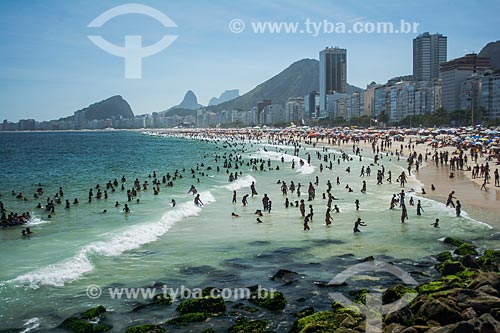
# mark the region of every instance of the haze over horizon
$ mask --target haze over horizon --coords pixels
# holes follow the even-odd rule
[[[211,97],[218,97],[225,89],[238,89],[243,94],[283,70],[294,62],[304,58],[318,59],[318,52],[328,46],[338,46],[347,49],[347,82],[363,88],[372,81],[382,83],[393,76],[412,74],[412,39],[422,32],[441,33],[448,37],[448,59],[460,57],[467,53],[478,52],[488,43],[500,39],[500,28],[493,13],[500,11],[500,3],[493,1],[457,3],[451,0],[435,2],[427,0],[417,2],[379,1],[376,7],[364,1],[342,2],[317,1],[305,3],[301,1],[253,1],[251,6],[222,0],[205,3],[190,1],[139,1],[164,13],[176,23],[177,28],[166,28],[152,18],[141,15],[131,14],[114,18],[99,28],[89,28],[88,24],[107,9],[128,3],[124,1],[87,2],[55,0],[50,2],[50,7],[43,1],[22,2],[6,0],[0,3],[2,30],[2,52],[0,56],[0,120],[16,121],[27,118],[46,120],[69,116],[74,111],[114,95],[122,95],[130,104],[135,114],[149,113],[164,110],[179,103],[190,88],[197,94],[199,104],[207,105]],[[251,30],[251,21],[302,22],[308,20],[316,22],[343,22],[347,25],[357,22],[392,22],[396,25],[402,20],[419,23],[418,32],[405,34],[334,34],[321,33],[315,37],[310,34],[265,33],[257,34]],[[124,78],[124,60],[103,51],[88,39],[87,35],[100,35],[111,43],[123,46],[124,35],[142,35],[144,46],[154,44],[166,34],[177,35],[177,39],[167,49],[142,60],[142,79],[134,80]],[[227,26],[232,19],[241,19],[247,26],[242,33],[232,33]]]

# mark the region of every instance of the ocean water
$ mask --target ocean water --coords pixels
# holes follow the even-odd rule
[[[0,329],[14,328],[20,331],[50,331],[67,317],[90,307],[102,304],[112,311],[112,320],[116,333],[135,323],[167,321],[175,311],[130,313],[135,304],[132,300],[113,299],[105,293],[98,299],[91,299],[85,294],[89,284],[103,288],[155,286],[161,284],[193,288],[214,285],[218,287],[243,287],[260,283],[273,285],[267,278],[280,268],[292,269],[304,275],[304,281],[327,281],[356,259],[372,255],[377,259],[396,262],[409,270],[418,261],[428,262],[427,266],[413,270],[432,271],[432,260],[429,256],[448,249],[441,241],[446,235],[469,239],[481,247],[491,247],[498,243],[499,231],[463,212],[462,217],[456,219],[454,209],[419,195],[420,183],[412,176],[404,190],[416,190],[407,194],[409,221],[401,225],[399,209],[389,210],[390,197],[401,190],[395,180],[404,167],[403,162],[384,155],[380,163],[393,172],[393,184],[376,185],[376,166],[371,166],[372,176],[359,178],[360,168],[374,162],[372,153],[364,152],[362,161],[356,156],[349,162],[333,163],[333,170],[324,169],[321,174],[316,153],[321,147],[304,146],[299,156],[305,161],[311,153],[311,163],[300,168],[292,147],[247,141],[244,146],[227,145],[222,142],[120,131],[93,132],[0,133],[0,154],[1,158],[0,197],[8,212],[30,211],[33,217],[29,224],[33,232],[30,238],[21,238],[22,226],[0,229]],[[301,197],[288,193],[290,201],[307,199],[307,184],[317,176],[321,179],[312,203],[315,213],[310,232],[303,231],[302,220],[297,207],[285,208],[278,180],[303,184]],[[122,209],[128,197],[119,187],[106,199],[87,201],[89,189],[117,179],[119,183],[122,176],[126,177],[125,189],[130,189],[135,178],[150,183],[148,190],[139,192],[140,203],[130,202],[131,214],[125,214]],[[237,181],[230,183],[224,169],[217,173],[214,155],[240,154],[245,162],[252,158],[269,160],[274,170],[256,171],[244,164],[237,170],[243,172]],[[341,212],[333,215],[333,226],[324,226],[326,201],[321,198],[329,178],[332,182],[334,195]],[[159,195],[153,195],[150,176],[155,170],[160,178],[168,172],[172,175],[177,170],[184,176],[167,189],[163,183]],[[34,208],[38,202],[45,204],[48,196],[53,197],[61,185],[64,191],[63,202],[49,220],[47,211]],[[266,192],[272,200],[272,213],[264,213],[262,224],[256,223],[255,209],[262,209],[261,197]],[[241,206],[241,196],[248,192],[253,180],[260,195],[249,199],[249,206]],[[197,208],[187,191],[192,184],[196,186],[205,205]],[[416,208],[408,205],[409,196],[422,200],[424,216],[416,217]],[[359,234],[352,234],[353,223],[359,217],[368,224]],[[352,152],[350,145],[333,147],[327,152],[338,157],[341,151]],[[310,282],[302,291],[284,290],[294,297],[301,292],[316,295]],[[64,199],[79,199],[80,205],[64,210]],[[33,197],[39,182],[46,192],[38,200]],[[29,201],[17,200],[10,191],[23,192]],[[362,179],[367,181],[367,194],[360,193]],[[442,228],[436,229],[430,225],[437,216]],[[317,299],[316,306],[328,306],[327,300]],[[237,204],[231,204],[233,190],[237,190]],[[276,324],[276,331],[286,331],[286,324]],[[361,209],[356,211],[354,202],[360,199]],[[352,186],[354,193],[347,192],[345,184]],[[231,211],[240,214],[238,218],[231,218]],[[342,182],[338,187],[335,181],[337,175]],[[172,198],[178,203],[174,208],[170,203]],[[116,201],[121,203],[120,208],[113,208]],[[292,159],[297,167],[291,170]],[[351,173],[344,171],[350,165]]]

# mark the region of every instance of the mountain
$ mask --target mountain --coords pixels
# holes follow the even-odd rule
[[[134,114],[130,106],[126,100],[120,95],[116,95],[109,98],[96,103],[92,104],[87,107],[77,111],[85,111],[85,118],[89,121],[93,120],[110,119],[113,117],[133,118]],[[73,117],[71,115],[68,119]]]
[[[201,107],[203,107],[203,105],[198,104],[197,98],[193,91],[192,90],[188,90],[185,95],[181,103],[177,105],[170,108],[169,110],[174,109],[184,109],[195,110]]]
[[[314,59],[303,59],[294,63],[278,74],[266,81],[260,84],[245,94],[230,101],[208,107],[213,111],[234,109],[249,110],[260,101],[266,99],[271,99],[273,104],[285,104],[289,97],[295,97],[304,96],[315,90],[319,91],[319,61]],[[363,89],[347,84],[347,93],[350,94],[357,91],[361,91]]]
[[[497,41],[488,43],[485,47],[484,45],[483,49],[480,51],[479,56],[482,57],[489,57],[491,60],[491,66],[495,69],[500,69],[500,40]]]
[[[235,89],[231,90],[226,90],[221,94],[219,98],[215,97],[211,98],[208,104],[208,106],[217,105],[234,99],[240,96],[239,94],[239,90],[238,89]]]

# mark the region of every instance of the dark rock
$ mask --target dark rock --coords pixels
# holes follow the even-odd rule
[[[386,304],[391,303],[400,299],[407,293],[411,293],[415,294],[417,293],[415,289],[413,288],[407,287],[400,284],[398,284],[389,288],[383,293],[382,300],[383,304]]]
[[[286,299],[282,293],[277,291],[271,292],[266,292],[262,293],[257,290],[252,292],[249,301],[261,307],[274,311],[278,311],[284,309],[287,303]]]
[[[470,323],[466,321],[461,321],[461,322],[445,326],[435,331],[435,333],[470,333],[474,332],[474,326]]]
[[[242,310],[248,312],[253,313],[258,311],[258,309],[253,307],[247,306],[244,304],[242,303],[238,303],[232,306],[233,310],[234,309]]]
[[[448,261],[444,262],[438,266],[438,270],[440,271],[443,276],[446,275],[454,275],[465,270],[465,268],[460,262],[456,261]]]
[[[422,318],[427,321],[427,320],[437,320],[440,324],[445,325],[458,322],[462,319],[458,308],[451,303],[446,300],[442,300],[430,298],[421,306],[416,316]]]
[[[406,328],[406,327],[396,323],[391,323],[384,328],[383,333],[402,333],[400,332]]]
[[[413,327],[409,327],[401,331],[401,333],[420,333]]]
[[[267,320],[254,320],[250,321],[246,318],[242,317],[244,318],[239,318],[236,320],[236,324],[230,327],[228,331],[228,333],[262,333],[266,331],[267,324]]]
[[[312,315],[315,312],[313,307],[308,307],[304,309],[294,313],[293,316],[295,317],[302,318],[306,316]]]
[[[495,333],[500,332],[500,322],[495,319],[491,314],[487,313],[485,313],[474,322],[474,326],[479,329],[479,333]]]
[[[94,331],[93,324],[75,317],[72,317],[65,319],[58,327],[66,330],[70,332],[87,333],[93,333]]]
[[[477,317],[477,314],[475,310],[471,307],[470,307],[462,311],[461,315],[463,320],[468,320],[473,319]]]
[[[479,264],[477,263],[471,255],[464,255],[460,260],[463,266],[467,268],[478,269],[480,268]]]
[[[498,272],[499,268],[500,260],[500,250],[486,250],[483,255],[477,261],[481,266],[483,270],[493,271]]]
[[[100,305],[98,306],[90,309],[82,313],[81,316],[82,319],[93,319],[97,317],[102,317],[102,313],[103,315],[106,311],[106,309],[104,306]]]
[[[373,256],[369,256],[364,258],[360,261],[362,262],[366,262],[373,261],[375,260]]]
[[[186,325],[192,322],[202,322],[206,320],[208,315],[204,312],[194,312],[192,313],[187,313],[183,314],[180,316],[167,321],[168,324],[176,325],[179,326]]]
[[[286,284],[288,284],[297,280],[299,275],[298,273],[289,270],[283,269],[279,269],[271,278],[271,280],[276,281],[280,281]]]
[[[469,288],[473,289],[477,289],[482,286],[489,285],[496,289],[496,290],[500,292],[500,274],[493,272],[482,272],[477,275],[470,285]]]
[[[463,303],[471,307],[479,314],[488,313],[492,308],[496,308],[500,307],[500,298],[484,293],[480,293],[476,297],[464,299]]]
[[[224,300],[220,297],[206,297],[202,298],[198,298],[186,300],[182,301],[178,306],[176,310],[182,314],[193,313],[197,313],[218,314],[226,311],[226,306]]]
[[[477,249],[472,245],[468,243],[463,243],[455,249],[454,254],[461,255],[476,255],[479,253],[475,250]]]
[[[404,326],[409,326],[415,323],[412,321],[414,320],[412,311],[407,307],[405,307],[401,309],[387,314],[384,319],[385,324],[398,324]]]
[[[489,313],[498,321],[500,321],[500,308],[495,308],[491,309]]]
[[[132,312],[136,312],[145,308],[156,305],[170,305],[172,302],[170,295],[156,294],[158,295],[155,295],[150,303],[142,304],[140,304],[134,308],[133,308]]]
[[[447,251],[444,251],[435,256],[436,260],[440,261],[438,262],[443,262],[449,260],[453,260],[453,256],[452,256],[451,252]]]
[[[294,322],[290,330],[290,333],[309,332],[335,332],[339,325],[340,324],[335,313],[331,311],[321,311],[313,314],[299,319]]]
[[[138,325],[130,327],[125,330],[125,333],[162,333],[166,332],[165,329],[157,325],[153,324],[148,324],[144,325]]]
[[[465,243],[464,241],[457,238],[451,237],[446,237],[443,242],[445,244],[452,245],[457,247]]]

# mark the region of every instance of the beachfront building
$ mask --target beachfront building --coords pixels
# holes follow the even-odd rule
[[[320,107],[319,103],[320,97],[319,92],[315,91],[312,91],[312,92],[305,96],[304,97],[304,107],[305,113],[304,117],[306,121],[310,121],[319,117],[319,107]]]
[[[372,84],[367,85],[366,91],[365,89],[363,93],[364,94],[363,99],[363,106],[364,114],[370,116],[374,115],[375,107],[375,89],[381,87],[381,85],[374,82],[370,83]]]
[[[292,122],[295,124],[302,124],[302,121],[304,117],[305,105],[304,98],[302,97],[296,97],[294,98],[290,98],[287,100],[286,107],[287,118],[286,121],[288,122]]]
[[[490,58],[479,57],[475,54],[468,54],[463,57],[459,58],[443,63],[440,68],[442,77],[442,107],[447,111],[460,110],[460,96],[462,85],[467,78],[474,74],[480,74],[489,69],[490,69]]]
[[[483,116],[488,119],[500,119],[500,72],[496,72],[498,73],[492,74],[488,73],[483,76],[481,80],[481,105],[483,112]]]
[[[338,117],[343,117],[345,114],[345,101],[347,96],[348,95],[344,93],[334,92],[326,95],[326,106],[325,104],[326,112],[326,117],[331,118],[329,119],[334,119]]]
[[[480,108],[481,98],[481,92],[482,76],[476,73],[465,79],[460,85],[460,92],[458,97],[459,101],[459,110],[473,110],[477,112]]]
[[[327,116],[327,95],[335,93],[347,93],[347,53],[346,49],[335,47],[328,47],[320,52],[319,57],[319,90],[320,96],[320,117],[323,118]]]
[[[426,32],[413,39],[413,80],[418,81],[429,81],[440,78],[440,64],[447,61],[447,37],[440,34],[430,34]]]
[[[394,83],[393,82],[382,85],[375,86],[373,89],[373,110],[371,114],[372,117],[380,117],[382,114],[387,115],[389,122],[393,123],[398,122],[410,116],[414,116],[435,113],[441,106],[441,81],[437,79],[432,81],[402,81]],[[363,103],[366,105],[366,98]],[[367,95],[365,92],[365,99]]]
[[[288,122],[287,113],[283,106],[279,104],[270,104],[265,107],[261,115],[263,120],[264,120],[263,124],[270,125],[281,124],[286,123]]]

